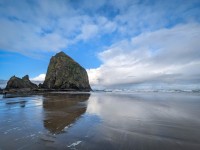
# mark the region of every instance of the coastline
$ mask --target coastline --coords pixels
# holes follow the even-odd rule
[[[118,94],[123,95],[136,94],[142,95],[143,94],[182,94],[199,95],[200,97],[200,91],[199,89],[193,90],[188,90],[172,89],[162,90],[164,89],[157,90],[159,89],[153,90],[116,90],[118,89],[112,90],[83,90],[65,89],[31,89],[33,90],[27,89],[13,89],[7,90],[3,89],[0,91],[0,95],[3,95],[3,99],[4,98],[23,97],[35,95],[51,94],[86,94],[97,93]],[[5,93],[6,91],[6,95]]]
[[[23,96],[38,95],[44,94],[47,93],[64,93],[62,92],[69,93],[77,93],[75,94],[82,93],[89,93],[93,90],[82,90],[66,89],[31,89],[26,88],[22,89],[2,89],[0,92],[0,94],[2,94],[4,98],[18,97]]]

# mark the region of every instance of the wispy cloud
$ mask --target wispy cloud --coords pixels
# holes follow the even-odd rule
[[[0,36],[0,49],[5,50],[18,52],[23,54],[30,53],[44,52],[55,51],[59,51],[66,48],[70,45],[82,40],[87,41],[101,33],[101,35],[113,31],[115,24],[107,20],[107,18],[99,16],[91,17],[86,11],[75,8],[71,2],[67,1],[32,1],[23,1],[18,2],[2,1],[0,11],[1,14],[0,19],[1,28],[0,29],[0,34],[5,36]]]
[[[0,47],[2,50],[15,51],[23,54],[32,53],[54,51],[58,51],[67,48],[69,45],[74,44],[81,40],[90,42],[90,39],[101,37],[101,36],[115,32],[112,39],[121,39],[131,37],[140,34],[145,31],[151,31],[163,28],[164,27],[170,27],[180,23],[191,21],[200,21],[197,5],[199,4],[198,0],[184,1],[184,6],[182,1],[165,1],[165,2],[158,0],[154,2],[150,1],[130,0],[126,0],[122,1],[116,0],[107,1],[103,0],[99,0],[92,2],[88,0],[80,1],[67,1],[63,0],[57,1],[49,1],[45,0],[41,1],[38,0],[34,1],[27,1],[24,0],[20,1],[0,1],[0,22],[1,26],[0,30],[0,34],[5,36],[0,36]]]
[[[41,74],[35,77],[30,79],[30,80],[35,81],[44,81],[45,79],[46,74]]]

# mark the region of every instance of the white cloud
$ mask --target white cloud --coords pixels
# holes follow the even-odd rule
[[[93,2],[87,0],[79,2],[67,1],[63,0],[57,1],[49,1],[47,0],[30,2],[21,0],[20,2],[1,1],[0,4],[2,6],[0,10],[1,15],[0,20],[1,27],[0,30],[1,37],[0,38],[0,49],[18,52],[23,54],[53,51],[59,51],[66,48],[71,44],[76,44],[79,40],[88,41],[91,39],[100,37],[106,34],[109,34],[115,31],[117,35],[113,36],[113,40],[125,38],[122,36],[131,36],[146,31],[154,31],[168,25],[172,26],[177,23],[173,23],[172,20],[187,22],[190,20],[194,20],[197,15],[197,10],[191,8],[197,4],[198,4],[198,0],[192,0],[189,2],[184,2],[183,6],[181,2],[177,2],[177,4],[167,1],[166,2],[160,1],[151,4],[147,1],[141,2],[138,0],[123,0],[123,2],[119,0],[113,0],[109,1],[103,0],[97,0]]]
[[[86,24],[88,25],[83,25],[81,29],[81,34],[79,34],[76,38],[76,40],[86,40],[90,39],[90,38],[95,36],[98,32],[98,26],[93,24]]]
[[[100,15],[90,16],[85,9],[87,7],[79,9],[74,8],[72,3],[67,1],[43,1],[36,1],[32,4],[28,2],[24,1],[9,3],[11,2],[2,1],[1,4],[2,6],[0,10],[1,15],[0,18],[0,25],[1,23],[0,34],[4,36],[0,36],[0,48],[4,50],[17,52],[27,55],[33,53],[45,52],[54,51],[59,51],[66,48],[71,44],[77,44],[75,43],[82,40],[87,41],[92,38],[104,34],[113,32],[116,27],[115,23]],[[105,4],[103,1],[99,1],[97,8],[98,8]],[[105,18],[106,22],[102,23],[97,20],[100,18]],[[83,5],[88,5],[90,8],[90,3],[86,3]]]
[[[200,80],[200,72],[198,68],[200,65],[200,45],[199,41],[200,37],[200,24],[194,24],[190,23],[192,24],[179,25],[171,29],[163,29],[152,32],[144,33],[136,37],[134,37],[130,40],[125,40],[118,42],[114,44],[104,51],[99,54],[99,56],[103,63],[99,68],[93,69],[88,70],[89,77],[91,85],[97,85],[97,84],[105,86],[126,85],[130,85],[140,83],[187,83],[185,82],[194,83]]]
[[[45,79],[46,74],[41,74],[35,77],[30,79],[30,80],[35,81],[44,81]]]
[[[99,16],[95,19],[97,20],[97,24],[98,24],[101,30],[101,34],[102,32],[107,33],[111,33],[117,29],[117,25],[116,22],[109,20],[105,17],[103,16]]]
[[[88,74],[89,78],[90,84],[94,85],[98,85],[99,80],[98,82],[98,80],[101,76],[100,68],[96,68],[98,69],[88,69],[86,70]]]

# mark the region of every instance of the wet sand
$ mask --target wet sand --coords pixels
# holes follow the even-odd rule
[[[101,93],[82,94],[52,93],[26,97],[4,98],[0,97],[0,150],[23,149],[82,149],[96,149],[103,150],[109,149],[152,150],[200,150],[200,95],[196,94],[180,93]]]

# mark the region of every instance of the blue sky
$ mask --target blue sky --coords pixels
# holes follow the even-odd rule
[[[34,80],[43,80],[48,67],[49,59],[59,51],[63,51],[87,69],[90,81],[93,86],[114,87],[131,87],[135,85],[142,84],[161,85],[166,84],[179,85],[194,85],[199,86],[200,80],[200,73],[199,69],[200,63],[200,0],[102,0],[48,0],[25,0],[18,1],[12,0],[0,0],[0,79],[8,80],[13,75],[21,77],[27,74]]]

